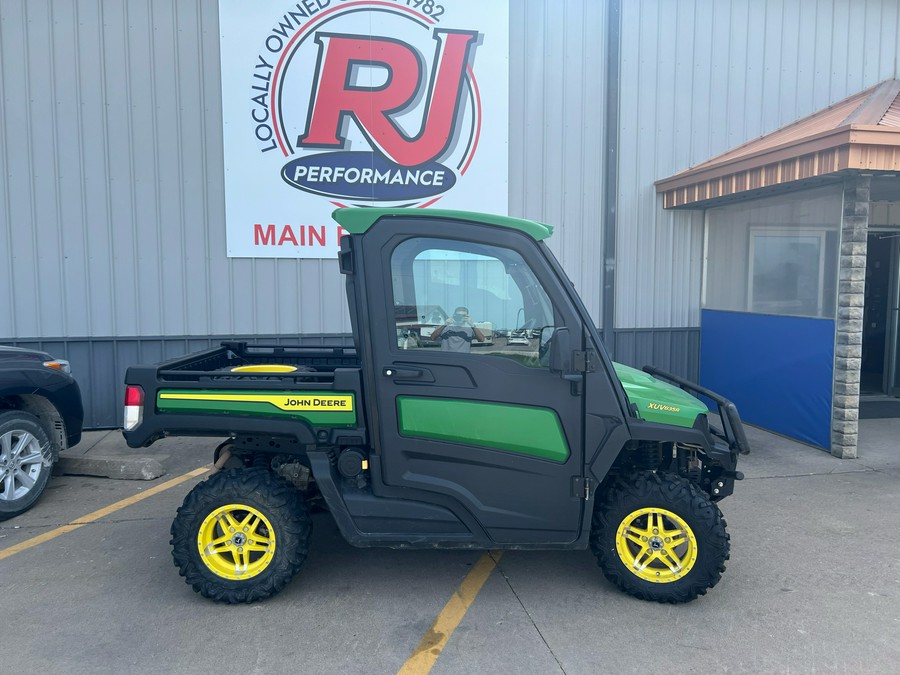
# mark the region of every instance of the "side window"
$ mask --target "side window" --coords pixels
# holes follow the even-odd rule
[[[528,367],[542,367],[541,330],[555,325],[555,312],[545,291],[531,270],[519,254],[511,250],[493,246],[448,240],[420,238],[403,241],[392,253],[391,262],[395,332],[398,350],[427,349],[511,358]]]

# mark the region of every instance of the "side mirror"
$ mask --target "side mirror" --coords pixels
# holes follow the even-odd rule
[[[354,274],[354,269],[353,252],[351,238],[347,236],[341,238],[340,245],[340,250],[338,256],[340,273],[346,275],[350,275]]]
[[[542,330],[542,342],[544,335],[544,331],[548,330],[552,331],[552,335],[549,339],[549,370],[554,373],[564,374],[570,372],[571,344],[569,329],[566,327],[555,328],[549,327]]]
[[[552,326],[546,326],[541,329],[539,337],[539,349],[538,353],[540,366],[544,367],[549,369],[549,353],[555,328]]]

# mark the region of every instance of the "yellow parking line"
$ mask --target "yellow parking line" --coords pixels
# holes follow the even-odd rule
[[[501,557],[502,551],[485,553],[465,578],[457,590],[446,604],[411,655],[398,672],[398,675],[426,675],[434,665],[451,636],[463,618]]]
[[[167,490],[195,477],[202,475],[210,470],[211,466],[204,466],[153,487],[145,491],[119,501],[113,504],[76,519],[69,523],[10,547],[0,550],[0,561],[7,558],[86,525],[143,500]]]

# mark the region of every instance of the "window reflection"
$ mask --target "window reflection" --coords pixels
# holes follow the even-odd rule
[[[398,246],[392,254],[393,300],[397,347],[402,350],[428,349],[507,357],[530,367],[540,367],[540,336],[542,328],[554,325],[554,311],[547,295],[532,271],[517,252],[498,247],[439,239],[410,239]]]

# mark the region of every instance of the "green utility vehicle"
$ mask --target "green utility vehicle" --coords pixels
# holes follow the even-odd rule
[[[276,594],[297,573],[307,554],[311,529],[310,508],[327,508],[347,542],[360,547],[504,549],[592,549],[606,577],[628,593],[643,599],[674,603],[692,600],[719,582],[729,551],[729,537],[717,502],[733,492],[738,455],[749,450],[736,408],[728,401],[693,384],[646,367],[644,372],[610,362],[589,313],[545,243],[553,229],[533,221],[456,211],[369,208],[336,210],[333,217],[346,230],[338,260],[345,279],[355,347],[253,345],[237,341],[157,365],[130,367],[126,375],[125,436],[131,447],[143,447],[169,434],[228,437],[215,451],[216,473],[189,493],[171,525],[173,556],[182,576],[201,595],[229,603],[250,602]],[[713,425],[708,407],[695,394],[716,403]],[[447,318],[434,328],[432,314]]]

